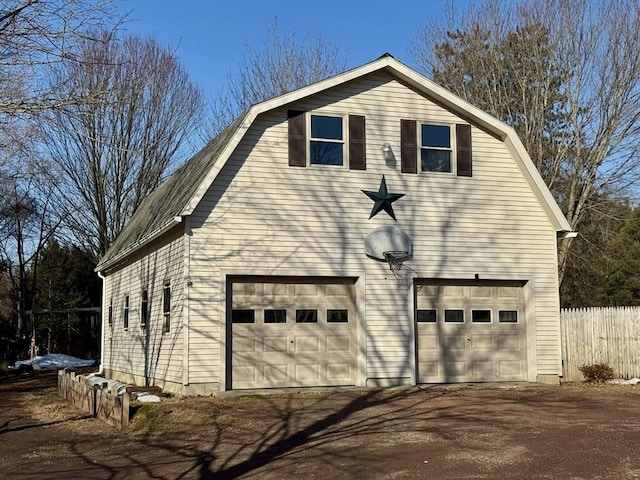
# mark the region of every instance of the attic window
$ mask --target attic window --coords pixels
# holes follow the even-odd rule
[[[443,125],[416,122],[415,120],[402,119],[400,124],[401,144],[401,172],[415,174],[419,172],[454,173],[460,177],[471,177],[473,169],[472,164],[472,149],[471,126],[467,124]]]
[[[342,166],[344,163],[344,122],[343,118],[338,116],[316,115],[311,114],[310,117],[309,161],[311,165],[327,165]]]
[[[288,110],[288,165],[294,167],[305,167],[312,165],[344,166],[348,163],[349,170],[366,170],[366,139],[365,116],[352,114],[345,116],[321,115],[295,110]]]
[[[451,147],[452,143],[450,126],[442,125],[421,124],[421,170],[424,172],[429,172],[452,173],[452,161],[453,151]]]

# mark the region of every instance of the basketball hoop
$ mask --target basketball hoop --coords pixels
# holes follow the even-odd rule
[[[382,253],[389,265],[391,271],[395,274],[401,271],[403,262],[408,256],[408,251],[386,251]]]

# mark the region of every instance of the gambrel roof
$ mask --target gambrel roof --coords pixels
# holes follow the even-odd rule
[[[131,220],[96,267],[97,272],[112,266],[180,223],[183,217],[191,215],[253,122],[260,114],[278,108],[378,71],[385,71],[413,89],[480,128],[502,140],[508,148],[554,228],[557,232],[570,232],[571,228],[547,187],[513,128],[475,107],[406,66],[386,53],[377,60],[311,85],[252,106],[178,170],[164,183],[146,198],[134,214]]]

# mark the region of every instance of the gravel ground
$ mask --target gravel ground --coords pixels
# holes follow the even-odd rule
[[[0,381],[0,477],[15,479],[133,479],[142,478],[167,479],[369,479],[640,479],[640,386],[598,386],[584,385],[495,387],[332,391],[198,398],[168,398],[160,404],[146,404],[137,410],[129,427],[119,432],[77,410],[57,396],[55,372]]]

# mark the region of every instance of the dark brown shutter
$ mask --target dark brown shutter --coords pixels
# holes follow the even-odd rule
[[[456,147],[457,169],[457,176],[465,176],[472,177],[472,155],[471,132],[471,127],[467,124],[456,124]]]
[[[413,120],[402,120],[401,121],[401,173],[417,173],[417,159],[418,155],[417,140],[417,122]]]
[[[351,115],[349,117],[349,169],[356,170],[366,170],[366,149],[365,126],[365,116]]]
[[[306,167],[306,124],[304,112],[300,111],[288,110],[288,144],[289,152],[288,156],[289,160],[289,166]]]

